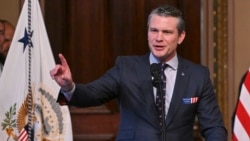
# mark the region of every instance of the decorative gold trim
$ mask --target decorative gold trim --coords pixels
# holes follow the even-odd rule
[[[213,71],[215,90],[217,94],[219,105],[221,109],[223,116],[225,125],[229,133],[233,132],[232,131],[232,119],[235,106],[233,101],[236,94],[234,94],[234,90],[233,86],[234,78],[233,74],[234,70],[233,59],[233,31],[232,26],[233,28],[232,20],[233,22],[233,2],[226,0],[214,0],[213,7],[213,11],[214,15],[213,16],[214,21],[213,28],[214,42],[213,51],[214,49],[213,58],[213,65],[214,67]],[[231,136],[228,136],[228,139],[231,140]]]
[[[233,57],[234,59],[233,50],[233,1],[221,0],[211,0],[213,1],[202,0],[202,19],[201,23],[202,29],[202,45],[201,43],[202,49],[202,64],[208,66],[210,70],[211,74],[211,78],[214,84],[216,95],[217,93],[218,102],[223,115],[224,121],[229,134],[231,132],[232,118],[235,106],[234,104],[235,97],[233,85],[234,83],[234,78],[233,74],[234,70]],[[228,139],[231,140],[231,136],[229,136]]]
[[[228,91],[228,41],[228,29],[227,20],[228,22],[227,13],[227,0],[214,0],[214,12],[213,10],[214,16],[214,47],[213,45],[214,51],[214,80],[215,90],[217,94],[219,102],[219,104],[223,113],[223,116],[228,115],[227,111],[228,99],[228,95],[227,97]],[[227,120],[229,119],[224,119]]]

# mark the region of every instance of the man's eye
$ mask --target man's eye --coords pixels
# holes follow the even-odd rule
[[[169,31],[167,30],[162,32],[166,33],[164,34],[169,34],[173,33],[173,31]]]
[[[157,30],[155,29],[151,29],[151,32],[157,32]]]

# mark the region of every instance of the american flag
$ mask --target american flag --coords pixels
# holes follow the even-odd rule
[[[234,117],[233,134],[233,141],[250,141],[250,69],[249,69],[242,84],[240,93]]]
[[[198,101],[198,97],[192,97],[191,99],[191,103],[196,103]]]
[[[193,104],[198,102],[198,97],[192,97],[190,98],[184,98],[182,99],[184,104]]]
[[[20,133],[18,137],[18,141],[28,141],[28,133],[27,126],[28,128],[27,124],[20,132]]]

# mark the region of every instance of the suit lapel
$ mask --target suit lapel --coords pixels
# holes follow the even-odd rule
[[[141,94],[144,100],[145,105],[143,105],[143,106],[147,112],[148,113],[145,113],[147,117],[151,117],[149,119],[150,121],[148,122],[152,122],[153,120],[153,125],[158,125],[159,120],[158,118],[156,109],[154,99],[153,88],[152,83],[152,79],[150,70],[149,55],[143,55],[145,56],[141,57],[141,60],[137,68],[137,74],[140,86],[140,88]]]
[[[178,66],[176,80],[174,89],[172,99],[170,105],[170,106],[166,119],[166,127],[170,123],[178,109],[179,109],[180,105],[182,102],[183,95],[185,94],[186,89],[189,77],[190,77],[190,75],[187,68],[188,68],[181,58],[179,56],[179,64]]]
[[[141,93],[140,96],[144,101],[144,105],[141,106],[145,109],[146,113],[145,113],[147,117],[150,117],[148,119],[151,124],[152,121],[153,126],[161,127],[159,126],[159,120],[155,105],[153,90],[151,73],[150,70],[149,56],[148,55],[144,55],[138,63],[138,66],[136,70],[137,75]],[[178,110],[182,101],[183,95],[185,94],[186,88],[190,74],[188,71],[188,67],[181,57],[179,57],[179,63],[177,72],[175,88],[174,89],[172,99],[170,105],[170,106],[166,119],[166,126],[171,122],[174,117],[175,114]]]

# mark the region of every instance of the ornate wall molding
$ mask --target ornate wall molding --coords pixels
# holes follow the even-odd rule
[[[201,23],[203,28],[202,37],[203,41],[201,46],[202,50],[202,63],[207,66],[208,66],[211,72],[211,78],[214,84],[216,94],[218,99],[219,105],[223,115],[224,121],[229,134],[230,132],[231,134],[232,118],[234,110],[234,105],[233,103],[235,99],[234,88],[233,89],[234,80],[233,71],[234,73],[233,54],[233,10],[233,2],[226,0],[216,0],[210,1],[202,0],[202,16],[203,21]],[[231,139],[230,133],[229,140]]]
[[[213,76],[214,84],[217,95],[219,101],[220,107],[223,113],[223,116],[226,117],[228,110],[227,106],[228,104],[228,27],[227,23],[228,19],[227,14],[227,0],[214,0],[213,9],[213,13],[214,13],[213,17],[214,21],[213,27],[214,31],[214,35],[213,52],[214,50],[213,59],[214,63]],[[224,118],[225,122],[227,123],[228,118]]]

